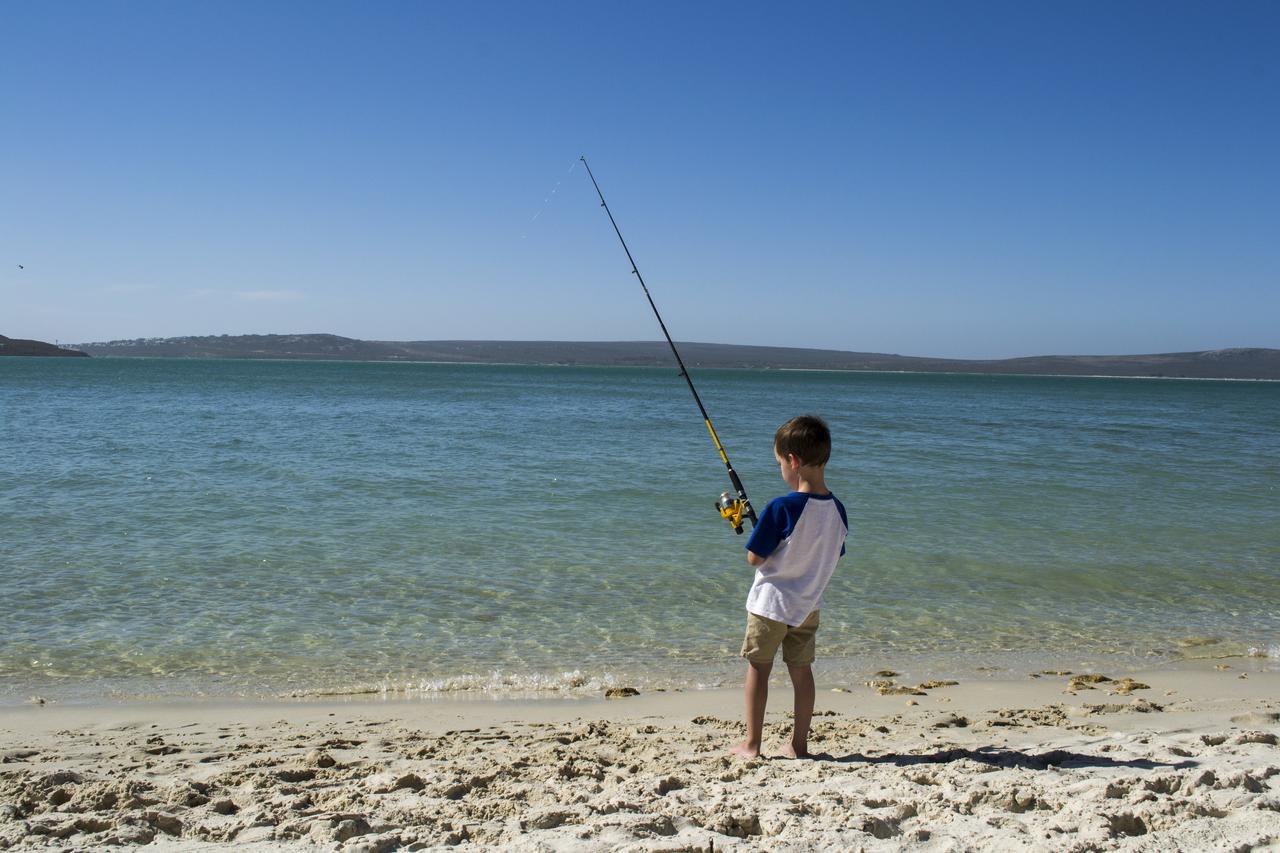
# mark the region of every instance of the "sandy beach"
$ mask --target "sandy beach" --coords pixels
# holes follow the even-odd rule
[[[1280,674],[1248,659],[1187,671],[1107,673],[1108,681],[1086,681],[1065,672],[936,685],[907,674],[869,674],[864,684],[821,685],[811,745],[821,760],[731,759],[723,753],[740,733],[740,694],[732,690],[655,693],[619,699],[390,699],[82,706],[32,705],[0,712],[0,847],[70,849],[143,844],[163,849],[417,850],[435,848],[549,850],[990,850],[1280,850]],[[766,753],[777,757],[788,733],[789,688],[776,680],[766,727]]]

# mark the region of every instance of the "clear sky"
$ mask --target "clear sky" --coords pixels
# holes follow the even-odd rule
[[[1173,351],[1280,343],[1280,3],[608,2],[577,3],[4,2],[0,14],[0,334],[66,342],[172,335],[327,332],[368,339],[658,340],[658,329],[577,158],[586,153],[673,335],[686,340],[963,357]]]

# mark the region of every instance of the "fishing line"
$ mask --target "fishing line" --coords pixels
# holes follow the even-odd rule
[[[542,205],[533,215],[525,227],[533,225],[547,208],[565,180],[570,176],[576,167],[578,161],[574,159],[569,169],[562,178],[558,180],[550,191],[546,196]],[[527,235],[522,233],[520,238],[524,239]]]
[[[637,278],[669,344],[680,370],[680,374],[685,380],[692,394],[715,446],[726,468],[737,496],[724,491],[716,503],[719,513],[734,529],[737,534],[743,533],[742,520],[744,516],[750,520],[753,528],[758,520],[739,477],[731,463],[672,338],[643,279],[599,186],[584,156],[579,158],[585,167],[631,266],[631,271]]]

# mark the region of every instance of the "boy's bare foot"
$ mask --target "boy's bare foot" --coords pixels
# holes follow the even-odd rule
[[[785,757],[793,759],[810,759],[814,757],[813,753],[808,752],[807,748],[803,747],[798,749],[794,744],[788,744],[783,752]]]
[[[760,749],[758,745],[752,746],[747,740],[734,745],[728,751],[729,754],[748,759],[757,758],[760,754]]]

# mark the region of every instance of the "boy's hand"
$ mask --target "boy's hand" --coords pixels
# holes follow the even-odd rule
[[[761,565],[766,561],[767,557],[762,557],[748,549],[746,556],[748,564],[754,567],[757,567]]]

